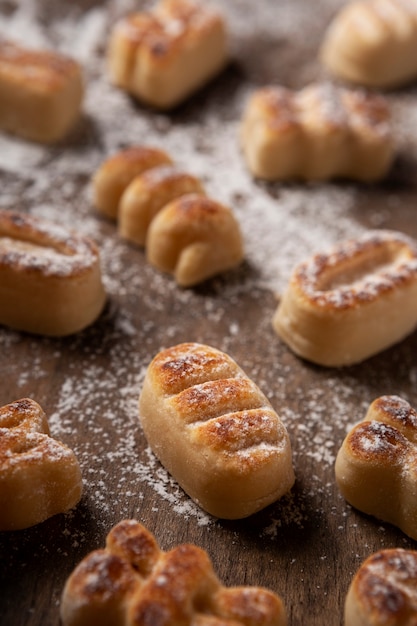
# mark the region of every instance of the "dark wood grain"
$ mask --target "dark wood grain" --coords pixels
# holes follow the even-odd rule
[[[162,115],[143,108],[107,84],[103,59],[106,38],[115,17],[134,7],[134,2],[0,0],[0,34],[17,35],[71,51],[84,63],[87,80],[87,100],[82,121],[65,143],[45,149],[10,138],[0,137],[0,205],[57,220],[95,237],[101,249],[104,276],[109,296],[105,311],[92,327],[74,337],[53,340],[0,328],[0,406],[25,395],[39,401],[50,418],[52,433],[73,448],[81,461],[85,486],[82,501],[75,510],[18,533],[0,533],[0,626],[56,626],[59,622],[59,602],[65,580],[76,564],[91,550],[103,545],[108,530],[122,518],[136,517],[154,533],[164,550],[182,542],[193,542],[207,550],[222,581],[228,585],[264,585],[283,596],[290,626],[336,626],[342,623],[344,598],[351,578],[363,559],[378,549],[393,546],[416,548],[416,544],[395,528],[354,511],[340,496],[334,478],[334,458],[349,425],[362,419],[369,403],[379,395],[396,393],[417,406],[417,333],[381,354],[355,367],[333,370],[313,366],[295,357],[272,332],[271,319],[278,300],[273,281],[267,281],[256,253],[269,248],[271,235],[276,228],[277,246],[264,264],[283,253],[283,242],[296,258],[303,258],[314,250],[302,231],[317,218],[335,240],[358,228],[394,228],[417,237],[417,132],[408,116],[417,104],[417,86],[386,95],[395,109],[398,128],[398,158],[385,182],[372,186],[338,183],[310,185],[263,184],[251,180],[241,160],[235,130],[250,90],[271,81],[298,88],[325,75],[317,60],[317,50],[327,22],[342,4],[340,0],[232,1],[224,9],[230,25],[233,62],[219,78],[173,113]],[[296,483],[290,495],[251,518],[240,521],[216,521],[197,509],[170,479],[147,448],[137,415],[137,400],[147,363],[162,348],[189,340],[211,344],[229,353],[264,391],[288,427],[293,448]],[[202,177],[212,194],[234,206],[244,226],[250,252],[243,267],[192,290],[182,290],[147,264],[143,251],[120,241],[114,224],[98,215],[90,203],[90,179],[96,168],[111,152],[131,143],[157,143]],[[275,206],[280,220],[267,227],[269,241],[255,240],[261,230],[249,226],[270,219],[261,208]],[[344,221],[337,222],[342,212],[331,204],[348,198]],[[286,275],[277,276],[276,285],[283,285]],[[325,210],[320,209],[321,198],[327,198]]]

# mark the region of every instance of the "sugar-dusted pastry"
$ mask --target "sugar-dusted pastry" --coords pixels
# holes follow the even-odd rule
[[[109,71],[112,82],[133,95],[143,102],[160,109],[168,109],[177,105],[216,75],[225,65],[228,57],[226,31],[224,21],[220,13],[208,7],[202,2],[198,3],[190,0],[162,0],[153,11],[146,13],[135,13],[117,22],[113,30],[109,43],[108,58]]]
[[[408,83],[417,78],[417,0],[360,0],[347,3],[334,18],[326,32],[320,54],[323,64],[336,76],[342,79],[370,87],[381,88],[393,88]]]
[[[58,225],[43,221],[22,213],[0,210],[0,323],[16,329],[34,333],[55,336],[64,336],[80,331],[96,320],[104,306],[106,298],[102,283],[98,249],[94,243],[89,239],[70,232]]]
[[[382,396],[371,404],[364,420],[355,426],[347,435],[338,453],[335,466],[336,479],[342,495],[355,508],[380,520],[394,524],[413,539],[417,539],[417,412],[404,400],[396,396]]]
[[[393,345],[403,339],[417,327],[417,242],[397,231],[371,231],[360,237],[340,243],[330,250],[315,255],[295,268],[273,318],[273,326],[276,332],[296,354],[310,361],[327,366],[341,366],[357,363]]]
[[[234,519],[246,517],[277,500],[291,489],[294,481],[290,440],[284,425],[262,392],[228,355],[212,347],[196,343],[183,343],[165,350],[156,355],[148,368],[139,401],[140,420],[149,445],[155,454],[184,490],[198,505],[216,517]]]
[[[258,89],[250,98],[243,115],[241,127],[241,140],[243,152],[249,169],[254,176],[268,180],[287,180],[291,179],[320,180],[335,178],[348,178],[363,181],[374,181],[383,177],[389,168],[393,158],[393,143],[391,129],[391,115],[386,101],[379,95],[367,94],[362,91],[344,89],[328,84],[313,84],[297,92],[278,86],[271,86]]]
[[[344,626],[413,626],[417,621],[417,551],[398,548],[391,548],[378,551],[366,559],[359,568],[352,581],[345,600]]]
[[[160,210],[171,201],[185,194],[193,193],[204,194],[204,189],[199,179],[192,175],[184,172],[173,166],[168,165],[151,168],[135,178],[128,186],[121,197],[118,214],[118,226],[119,234],[124,238],[141,246],[145,246],[147,233],[151,222]]]
[[[219,273],[236,267],[242,262],[244,254],[242,238],[239,225],[231,209],[214,200],[198,194],[187,194],[167,204],[155,217],[149,226],[146,243],[147,260],[158,269],[174,275],[176,282],[183,287],[193,286]]]
[[[118,152],[104,161],[96,172],[93,179],[93,201],[97,209],[109,217],[116,219],[118,216],[120,199],[127,186],[132,182],[134,178],[149,169],[158,166],[172,164],[172,160],[166,152],[158,148],[147,146],[133,146]]]
[[[75,506],[81,498],[82,490],[82,481],[80,467],[72,450],[50,436],[47,419],[41,407],[34,400],[23,398],[0,408],[0,531],[20,530],[37,524],[56,514],[66,512]]]
[[[45,143],[55,142],[63,138],[74,125],[79,116],[83,97],[83,81],[81,68],[77,62],[63,55],[52,51],[40,50],[28,50],[9,41],[0,40],[0,128],[30,140]]]
[[[222,585],[215,573],[207,552],[192,544],[181,544],[166,552],[159,549],[155,537],[136,520],[123,520],[111,529],[106,540],[106,547],[92,552],[83,559],[68,578],[63,591],[60,612],[63,626],[91,626],[97,624],[122,626],[287,626],[286,610],[280,597],[267,589],[254,586],[226,587]]]

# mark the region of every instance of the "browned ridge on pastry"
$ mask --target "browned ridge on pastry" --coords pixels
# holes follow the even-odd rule
[[[186,343],[164,350],[154,358],[148,369],[140,397],[140,419],[149,444],[162,463],[191,497],[203,508],[216,517],[231,518],[246,517],[270,504],[290,490],[294,481],[290,441],[285,427],[265,396],[228,355],[208,346],[192,343]]]
[[[287,626],[285,607],[280,597],[268,590],[260,587],[225,587],[219,582],[207,553],[197,546],[190,544],[180,545],[166,552],[160,550],[154,536],[136,520],[124,520],[115,526],[107,536],[105,549],[97,550],[86,556],[69,577],[64,588],[61,605],[61,617],[63,626],[91,626],[97,624],[110,624],[116,626]]]

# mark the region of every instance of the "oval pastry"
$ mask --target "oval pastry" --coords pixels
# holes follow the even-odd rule
[[[294,479],[290,441],[285,427],[265,396],[228,355],[211,347],[195,343],[184,343],[160,352],[153,360],[148,368],[139,401],[140,420],[149,445],[161,462],[196,503],[215,517],[234,519],[246,517],[275,501],[291,489]]]
[[[78,332],[94,322],[104,307],[106,297],[102,284],[98,249],[90,239],[69,232],[60,226],[42,221],[21,213],[5,211],[0,211],[0,323],[16,329],[43,335],[62,336]]]
[[[417,327],[417,244],[405,235],[391,231],[372,231],[359,238],[341,243],[326,253],[318,254],[297,266],[273,318],[273,326],[276,332],[296,354],[310,361],[327,366],[341,366],[357,363],[399,342]]]

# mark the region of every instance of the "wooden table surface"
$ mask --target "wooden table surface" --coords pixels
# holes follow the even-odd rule
[[[259,0],[232,0],[223,7],[229,26],[232,62],[218,79],[170,115],[147,110],[110,85],[105,72],[104,53],[108,33],[116,17],[145,4],[131,0],[34,0],[0,0],[0,33],[32,47],[51,46],[73,55],[85,66],[86,94],[81,122],[64,143],[47,148],[2,135],[0,139],[0,205],[61,223],[97,240],[108,299],[105,311],[93,326],[78,335],[63,339],[40,338],[0,327],[0,406],[26,396],[39,402],[49,417],[52,434],[74,449],[83,468],[84,494],[77,508],[24,531],[0,534],[0,626],[57,626],[60,597],[66,577],[88,552],[103,545],[108,530],[121,519],[134,517],[150,528],[164,550],[182,542],[193,542],[207,550],[222,581],[228,585],[264,585],[283,596],[290,626],[335,626],[342,623],[344,598],[351,578],[363,560],[374,551],[391,546],[414,548],[416,544],[395,528],[354,511],[339,494],[334,478],[334,459],[349,426],[362,419],[370,402],[382,394],[398,394],[417,406],[417,334],[355,367],[326,370],[296,358],[273,332],[270,320],[294,264],[328,245],[373,228],[393,228],[417,238],[417,84],[387,95],[393,111],[398,156],[385,182],[370,186],[344,182],[320,184],[264,184],[251,179],[241,156],[238,139],[239,120],[248,95],[257,87],[274,82],[297,88],[326,77],[316,55],[326,24],[342,4],[341,0]],[[258,514],[241,521],[218,521],[199,509],[164,471],[148,448],[138,420],[137,402],[146,367],[158,350],[185,341],[201,341],[230,353],[266,394],[290,431],[296,480],[292,493]],[[211,196],[232,206],[241,224],[247,253],[243,267],[186,291],[147,264],[143,251],[119,239],[114,223],[98,215],[91,203],[91,176],[105,157],[132,143],[160,146],[169,152],[179,165],[201,177]]]

